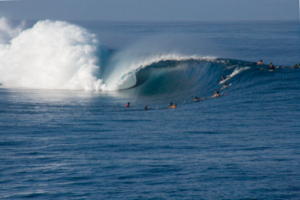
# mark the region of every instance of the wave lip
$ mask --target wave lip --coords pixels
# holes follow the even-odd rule
[[[97,90],[104,89],[103,81],[95,76],[99,71],[100,66],[98,64],[100,61],[98,55],[104,53],[106,50],[105,46],[97,40],[95,35],[80,27],[67,23],[68,22],[46,20],[37,22],[32,28],[22,31],[8,42],[8,41],[0,43],[0,82],[7,87],[21,87],[32,88],[55,89],[90,90]],[[11,31],[7,26],[2,26],[0,29]]]

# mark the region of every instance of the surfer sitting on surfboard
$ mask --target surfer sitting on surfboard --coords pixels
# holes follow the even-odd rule
[[[269,71],[274,71],[275,69],[275,67],[271,62],[269,66],[267,69],[271,70]],[[264,68],[261,68],[261,70],[264,70]],[[285,66],[281,67],[284,68],[284,67]]]
[[[194,102],[197,102],[201,99],[199,98],[196,96],[195,95]]]
[[[171,102],[168,107],[169,108],[173,107],[172,106],[172,102]]]
[[[126,107],[130,107],[130,102],[129,102],[124,106]]]
[[[212,98],[219,98],[220,96],[219,91],[217,91],[216,90],[215,95],[212,96]]]
[[[268,69],[275,70],[275,67],[271,62],[270,65],[268,68]]]

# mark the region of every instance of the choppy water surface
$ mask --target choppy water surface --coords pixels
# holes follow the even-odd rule
[[[78,29],[83,39],[73,47],[73,40],[65,40],[69,54],[64,57],[56,57],[54,70],[36,70],[34,60],[27,59],[26,68],[18,68],[18,55],[12,56],[13,50],[9,50],[10,58],[15,58],[14,67],[19,73],[4,68],[10,61],[1,61],[2,68],[0,95],[0,199],[32,198],[44,199],[229,199],[300,199],[300,130],[299,85],[300,69],[287,68],[300,60],[298,24],[293,22],[245,23],[161,23],[155,24],[87,22],[77,22],[82,28]],[[205,54],[206,49],[193,44],[190,49],[184,43],[173,46],[169,43],[144,47],[141,38],[151,36],[151,41],[159,41],[166,36],[191,40],[205,37],[218,47],[206,46],[209,53]],[[208,98],[224,85],[219,83],[222,75],[231,75],[227,82],[231,86],[219,92],[227,95],[216,99],[209,99],[196,103],[192,101],[195,96]],[[261,66],[254,65],[261,58],[265,63],[272,62],[278,67],[276,71],[260,70]],[[98,37],[108,46],[94,49],[94,45],[103,43],[89,42]],[[37,75],[50,78],[54,83],[41,82]],[[177,109],[166,109],[170,102],[179,104]],[[72,52],[82,57],[78,64]],[[14,85],[9,84],[20,77],[24,78]],[[84,34],[85,29],[97,35]],[[124,108],[128,101],[134,107]],[[48,59],[47,51],[43,51],[44,58]],[[61,65],[61,58],[70,58],[66,60]],[[145,104],[152,109],[143,110]],[[60,75],[57,79],[53,71]],[[22,75],[27,69],[29,73]],[[204,46],[209,44],[201,41]],[[90,44],[84,45],[85,40]]]

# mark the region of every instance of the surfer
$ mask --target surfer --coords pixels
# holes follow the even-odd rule
[[[295,65],[290,68],[298,68],[297,64],[295,64]]]
[[[267,69],[271,70],[275,70],[275,67],[271,62],[269,66]],[[259,68],[262,70],[264,70],[264,68]],[[284,68],[284,67],[285,66],[281,67]]]
[[[200,99],[196,96],[195,95],[194,102],[198,102]]]
[[[227,75],[229,76],[224,77],[226,76],[222,76],[222,80],[220,81],[220,85],[221,84],[228,80],[231,76],[232,75]]]
[[[226,82],[225,82],[222,88],[221,89],[221,90],[224,89],[228,88],[228,86]]]
[[[172,102],[171,102],[168,107],[169,108],[173,107],[172,106]]]
[[[220,96],[219,91],[217,91],[216,90],[215,95],[212,96],[212,98],[219,98]]]
[[[262,65],[262,60],[261,60],[257,63],[255,64],[259,65]]]
[[[225,81],[230,78],[230,75],[226,76],[227,77],[223,76],[222,75],[222,80],[219,82]]]
[[[175,103],[174,105],[167,107],[170,108],[177,108],[177,104]]]
[[[130,107],[130,102],[129,102],[124,106],[126,107]]]
[[[147,105],[145,105],[144,110],[145,110],[149,109],[147,107]]]
[[[268,68],[268,69],[275,70],[275,67],[271,62],[270,65]]]

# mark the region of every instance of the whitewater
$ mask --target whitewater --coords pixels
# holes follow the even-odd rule
[[[5,18],[2,18],[0,24],[0,36],[1,40],[0,53],[0,71],[1,69],[0,81],[4,86],[11,87],[37,88],[48,89],[98,90],[105,88],[100,79],[95,76],[98,72],[100,66],[101,58],[105,52],[105,46],[98,41],[95,36],[84,29],[66,22],[45,20],[37,22],[33,27],[25,30],[20,26],[12,29]]]

